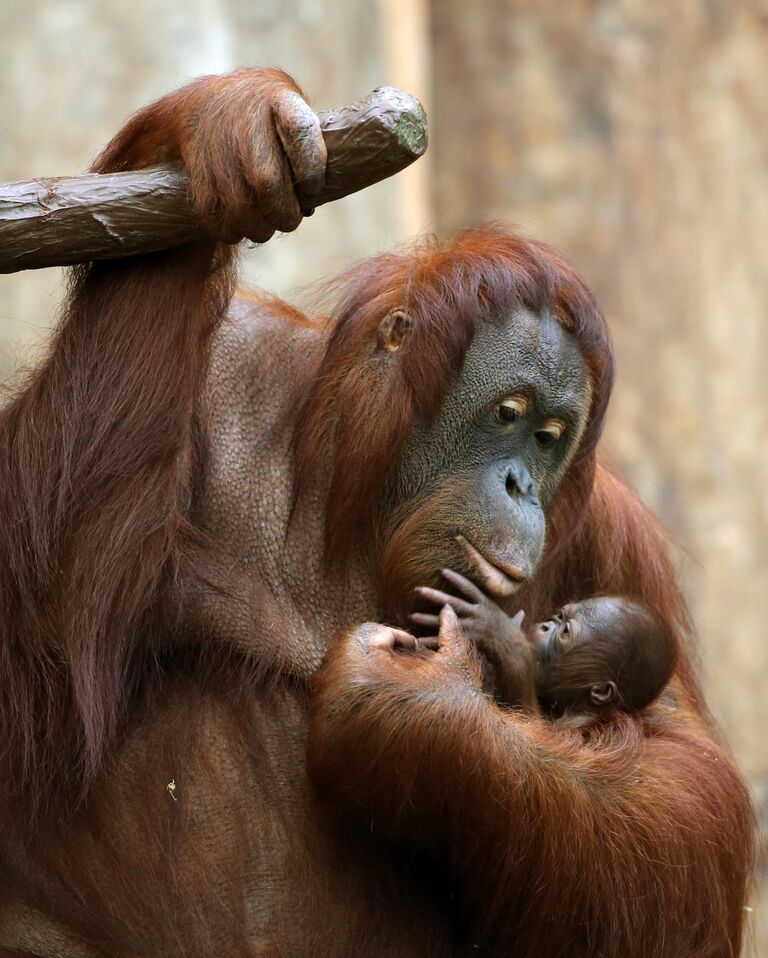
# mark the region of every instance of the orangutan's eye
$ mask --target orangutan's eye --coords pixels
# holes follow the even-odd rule
[[[494,413],[496,420],[503,423],[514,423],[527,412],[529,404],[528,400],[523,396],[514,396],[505,397],[495,408]]]
[[[562,436],[566,429],[566,425],[562,420],[556,419],[548,419],[535,433],[535,437],[539,445],[543,447],[549,447],[555,444]]]

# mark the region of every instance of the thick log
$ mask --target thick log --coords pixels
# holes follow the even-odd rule
[[[181,246],[203,235],[200,225],[194,218],[187,194],[187,181],[180,167],[165,165],[139,171],[107,175],[95,174],[0,184],[0,274],[52,266],[63,266],[91,260],[119,258]],[[298,193],[302,206],[315,207],[349,195],[399,172],[423,154],[427,146],[427,120],[419,100],[393,87],[382,87],[351,105],[318,113],[328,152],[325,186],[319,195],[304,198]]]

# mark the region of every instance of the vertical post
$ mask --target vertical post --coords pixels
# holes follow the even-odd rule
[[[430,118],[432,76],[431,35],[431,0],[378,0],[385,75],[392,84],[411,91],[421,102]],[[422,232],[435,229],[431,187],[432,175],[429,152],[420,163],[401,174],[396,181],[397,208],[396,216],[400,238],[405,241]]]

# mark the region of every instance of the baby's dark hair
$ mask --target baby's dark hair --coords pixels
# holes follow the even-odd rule
[[[547,667],[546,686],[562,705],[577,707],[584,703],[592,688],[601,683],[613,683],[616,692],[605,703],[605,708],[636,711],[646,707],[658,697],[673,675],[678,659],[678,642],[672,629],[645,603],[623,596],[602,596],[588,599],[579,604],[590,624],[593,635],[591,640],[556,658]],[[593,697],[590,703],[590,711],[601,711],[601,704]]]

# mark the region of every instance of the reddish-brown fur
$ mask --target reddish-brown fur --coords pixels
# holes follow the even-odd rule
[[[0,805],[7,814],[9,803],[32,815],[54,797],[82,798],[125,716],[137,670],[136,654],[145,654],[157,627],[159,595],[171,588],[183,565],[185,545],[194,534],[188,519],[196,459],[195,424],[211,336],[229,295],[231,276],[225,259],[216,267],[214,248],[201,247],[134,262],[84,267],[74,277],[70,303],[49,358],[17,398],[0,412],[0,621],[3,682],[0,686],[0,735],[5,744],[0,760]]]
[[[53,793],[82,798],[124,716],[136,674],[137,642],[149,647],[159,614],[174,616],[171,607],[157,609],[158,596],[176,583],[194,532],[188,520],[201,419],[199,402],[208,366],[211,339],[234,289],[233,249],[211,242],[158,255],[81,267],[73,272],[69,302],[48,359],[0,415],[0,660],[6,680],[0,689],[0,737],[12,744],[0,756],[0,806],[16,800],[31,813]],[[280,71],[244,71],[211,83],[201,79],[138,114],[113,140],[93,166],[97,172],[115,172],[181,156],[194,128],[205,145],[206,164],[189,164],[191,194],[200,216],[230,233],[252,203],[227,150],[233,134],[242,155],[249,151],[248,133],[257,126],[259,97],[274,84],[296,85]]]
[[[236,953],[277,954],[299,935],[308,954],[335,954],[292,926],[326,896],[329,878],[372,890],[366,899],[415,942],[430,940],[433,954],[448,954],[449,920],[431,926],[421,907],[433,890],[415,896],[403,874],[376,880],[391,858],[365,834],[328,837],[304,783],[300,748],[307,692],[283,676],[264,692],[260,674],[229,663],[227,650],[208,648],[205,660],[172,640],[173,667],[190,678],[165,700],[163,662],[180,615],[179,581],[193,575],[203,538],[191,520],[206,446],[202,398],[212,338],[233,288],[232,251],[214,244],[80,269],[49,357],[0,416],[0,816],[52,887],[17,881],[13,890],[42,912],[62,916],[83,939],[112,954],[217,954],[212,928],[241,928],[247,865],[239,820],[226,834],[234,850],[223,880],[186,818],[174,819],[162,776],[167,768],[195,769],[216,796],[217,775],[194,750],[196,716],[212,708],[243,742],[234,765],[264,783],[263,831],[285,821],[287,860],[307,875],[306,903],[284,903],[273,938]],[[341,643],[322,676],[313,742],[314,765],[323,782],[400,836],[424,837],[429,851],[450,861],[463,892],[468,919],[503,953],[511,934],[519,954],[563,954],[570,933],[586,955],[676,955],[686,921],[701,921],[695,955],[736,955],[751,844],[748,800],[730,759],[698,716],[704,707],[689,668],[681,665],[681,706],[673,713],[597,729],[589,740],[554,738],[542,725],[506,717],[446,668],[444,688],[417,669],[408,681],[396,670],[364,675],[343,712],[333,703],[334,688],[351,681],[349,644]],[[544,563],[523,600],[534,617],[571,597],[603,592],[637,594],[683,631],[686,614],[660,537],[650,517],[618,481],[595,467],[594,455],[613,373],[603,320],[585,284],[548,248],[500,230],[469,231],[446,248],[429,247],[412,256],[379,258],[348,276],[325,357],[306,377],[308,427],[295,435],[296,496],[300,498],[322,456],[335,455],[326,527],[330,561],[341,561],[352,547],[380,549],[376,504],[415,416],[433,419],[470,343],[477,311],[517,303],[550,310],[577,337],[589,367],[593,392],[590,425],[553,508]],[[277,71],[246,72],[198,82],[142,111],[108,147],[96,168],[112,171],[182,156],[190,169],[193,200],[215,235],[267,237],[271,230],[249,210],[250,190],[232,163],[232,151],[245,162],[260,115],[252,106],[271,88],[293,84]],[[413,345],[375,392],[368,357],[381,315],[400,306],[414,314]],[[341,954],[396,954],[367,938],[366,917],[342,900],[328,920]],[[127,768],[113,763],[145,720],[147,759]],[[410,546],[395,535],[394,563],[404,563]],[[356,756],[359,782],[350,781],[346,747]],[[130,842],[119,844],[126,818],[133,823]]]
[[[546,721],[499,709],[481,693],[478,664],[459,641],[438,653],[404,654],[366,650],[352,637],[331,650],[316,692],[314,720],[310,727],[310,760],[316,779],[339,801],[363,813],[364,821],[447,862],[460,908],[488,954],[519,958],[586,958],[590,956],[736,958],[740,952],[746,877],[750,867],[750,821],[748,795],[728,756],[692,716],[654,706],[640,721],[624,714],[591,726],[586,733],[549,727]]]

